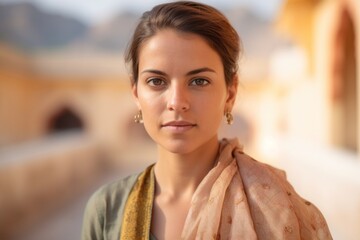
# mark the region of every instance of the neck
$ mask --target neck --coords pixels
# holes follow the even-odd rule
[[[172,153],[159,146],[158,148],[159,154],[159,158],[155,166],[156,188],[156,194],[165,194],[171,198],[175,198],[190,196],[194,193],[197,187],[202,180],[213,167],[217,158],[219,143],[216,137],[194,151],[189,153],[183,154]]]

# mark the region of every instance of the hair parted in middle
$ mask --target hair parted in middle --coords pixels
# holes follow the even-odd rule
[[[231,84],[238,69],[238,65],[239,55],[241,51],[241,41],[236,31],[225,16],[218,10],[208,5],[196,2],[188,1],[178,1],[176,2],[166,3],[155,6],[152,10],[145,12],[142,16],[135,30],[131,41],[129,44],[125,57],[125,62],[130,64],[133,84],[136,84],[138,79],[139,55],[142,45],[159,31],[165,29],[172,29],[181,32],[196,34],[200,36],[218,53],[221,58],[224,69],[225,80],[227,85]]]

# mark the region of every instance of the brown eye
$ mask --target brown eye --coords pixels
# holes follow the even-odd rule
[[[197,86],[204,86],[209,84],[210,82],[208,80],[201,78],[195,78],[197,79],[193,79],[190,84],[190,85]]]
[[[159,78],[152,78],[148,80],[147,83],[151,86],[160,86],[165,84],[165,81]]]

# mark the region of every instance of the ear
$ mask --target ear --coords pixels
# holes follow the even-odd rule
[[[227,97],[226,102],[225,111],[231,111],[234,105],[236,99],[238,86],[238,76],[236,73],[233,78],[233,79],[232,83],[228,86],[227,87]]]
[[[132,95],[136,104],[139,110],[140,108],[141,110],[139,101],[138,97],[138,93],[137,82],[136,83],[132,77],[131,78],[131,83]]]

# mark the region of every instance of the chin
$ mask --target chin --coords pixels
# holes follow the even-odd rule
[[[192,152],[196,150],[196,144],[193,143],[193,141],[185,140],[166,140],[168,141],[164,141],[164,143],[158,143],[165,150],[174,154],[187,154]]]
[[[191,153],[199,150],[202,151],[207,151],[214,141],[218,142],[217,136],[214,136],[214,137],[207,139],[186,138],[182,139],[166,139],[163,141],[158,143],[163,149],[174,154],[182,154],[182,155]]]

